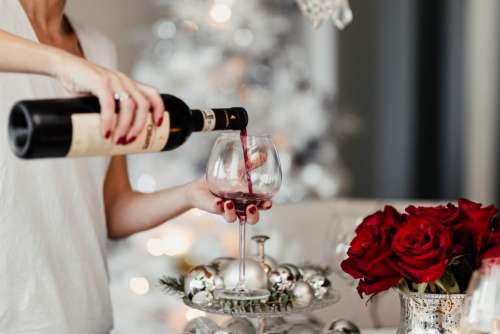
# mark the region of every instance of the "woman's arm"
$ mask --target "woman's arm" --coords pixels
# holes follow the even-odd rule
[[[34,42],[0,30],[0,72],[14,72],[47,75],[59,80],[69,91],[76,93],[89,93],[98,97],[101,107],[102,133],[107,139],[114,135],[113,140],[118,144],[126,144],[134,140],[142,130],[152,109],[155,123],[160,126],[165,108],[158,92],[153,88],[138,83],[119,72],[107,69],[86,60],[56,47]],[[115,112],[115,94],[130,97],[120,100],[120,112],[118,117]]]
[[[108,233],[109,238],[119,238],[128,236],[134,233],[146,230],[157,226],[192,208],[198,208],[212,213],[223,214],[228,222],[233,222],[237,219],[234,204],[230,201],[224,202],[210,193],[204,177],[193,182],[183,185],[166,189],[156,192],[147,194],[133,191],[129,182],[126,158],[122,156],[115,156],[112,160],[108,169],[104,185],[104,196]],[[247,221],[254,225],[259,219],[259,211],[255,205],[249,205],[247,209]],[[270,208],[271,202],[263,204],[265,209]]]

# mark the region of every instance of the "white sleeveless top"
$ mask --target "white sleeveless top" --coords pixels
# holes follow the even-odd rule
[[[95,334],[108,333],[112,327],[112,313],[109,293],[106,260],[106,242],[107,236],[103,203],[103,183],[109,160],[105,158],[89,158],[26,160],[17,159],[10,150],[7,135],[7,118],[12,105],[18,100],[70,96],[56,80],[44,76],[0,73],[0,333]],[[76,30],[87,59],[107,67],[115,67],[115,53],[111,44],[96,32],[83,28],[72,22]],[[37,42],[36,36],[26,15],[18,0],[0,0],[0,29]],[[0,50],[3,54],[10,50]]]

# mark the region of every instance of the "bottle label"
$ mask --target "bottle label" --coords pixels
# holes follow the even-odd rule
[[[134,142],[124,145],[115,145],[116,138],[105,139],[102,133],[101,120],[101,115],[98,113],[76,113],[71,116],[73,129],[71,146],[67,157],[74,157],[104,155],[118,155],[149,152],[158,152],[162,150],[167,143],[169,135],[170,125],[169,113],[165,111],[162,125],[158,127],[154,124],[153,117],[148,117],[145,127]]]
[[[204,109],[206,110],[201,110],[204,120],[204,125],[202,129],[202,131],[212,131],[215,129],[216,121],[215,113],[213,110],[209,109]]]

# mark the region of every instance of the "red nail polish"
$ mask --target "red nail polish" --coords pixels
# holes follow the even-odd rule
[[[234,208],[234,204],[231,202],[230,202],[226,204],[227,209],[232,210]]]
[[[108,130],[105,134],[105,139],[109,139],[111,136],[111,130]]]
[[[258,211],[257,210],[255,206],[251,206],[248,210],[250,214],[254,214]]]
[[[222,200],[218,200],[216,203],[216,205],[218,208],[222,208],[223,202]]]
[[[119,138],[116,142],[116,144],[120,145],[124,145],[126,141],[126,140],[125,136],[123,136]]]
[[[135,136],[131,137],[127,142],[127,144],[129,144],[135,141],[137,137]]]
[[[157,127],[160,127],[162,125],[163,121],[163,117],[162,117],[158,120],[157,125]]]

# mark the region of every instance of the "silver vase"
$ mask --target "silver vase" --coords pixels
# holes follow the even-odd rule
[[[416,293],[405,294],[398,290],[400,296],[401,308],[401,314],[399,326],[397,334],[450,334],[456,332],[460,322],[462,308],[464,303],[465,294],[426,294],[420,295]]]

